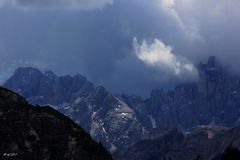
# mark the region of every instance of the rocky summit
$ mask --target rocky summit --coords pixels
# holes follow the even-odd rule
[[[111,156],[102,145],[92,140],[91,136],[87,133],[69,118],[63,115],[50,107],[44,106],[43,107],[30,105],[25,99],[9,90],[0,87],[0,155],[0,159],[13,160],[85,160],[112,160]]]

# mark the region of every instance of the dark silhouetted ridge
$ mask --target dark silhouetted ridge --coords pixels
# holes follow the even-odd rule
[[[29,105],[25,99],[13,92],[0,87],[0,155],[0,159],[6,159],[13,160],[11,159],[24,160],[99,160],[112,160],[111,155],[107,152],[103,146],[92,140],[91,136],[69,118],[63,115],[57,111],[47,106],[43,107]]]

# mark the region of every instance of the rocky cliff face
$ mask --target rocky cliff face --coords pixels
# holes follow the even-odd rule
[[[80,75],[73,76],[65,76],[59,77],[50,71],[43,73],[37,69],[31,68],[18,68],[13,75],[4,85],[4,86],[15,91],[25,97],[30,103],[43,105],[47,104],[51,106],[69,117],[91,134],[96,141],[100,141],[112,152],[116,151],[117,149],[126,148],[141,137],[143,133],[141,123],[138,121],[136,113],[122,100],[111,94],[102,86],[95,86],[84,77]]]
[[[32,68],[18,68],[14,73],[12,77],[6,82],[4,86],[14,90],[21,95],[22,95],[30,102],[34,104],[46,104],[48,103],[52,105],[58,105],[64,102],[68,103],[75,99],[77,95],[80,96],[86,96],[94,90],[94,85],[90,82],[82,75],[77,75],[73,77],[67,76],[57,77],[52,71],[47,71],[43,73],[37,69]]]
[[[112,160],[111,155],[100,145],[92,140],[91,136],[87,133],[75,123],[67,117],[49,107],[32,106],[23,98],[12,92],[3,88],[0,88],[0,155],[0,159],[35,160],[81,160]]]
[[[183,84],[179,85],[173,90],[166,91],[160,90],[153,90],[149,99],[147,99],[143,102],[141,102],[137,105],[133,103],[134,108],[138,108],[134,110],[136,110],[137,114],[145,114],[145,117],[149,117],[152,123],[152,128],[165,127],[176,127],[183,130],[191,130],[192,127],[199,125],[204,125],[213,124],[225,126],[234,126],[238,124],[240,119],[240,77],[233,75],[224,68],[222,67],[216,62],[215,57],[210,57],[207,63],[202,63],[198,66],[199,70],[200,78],[198,82],[189,84]]]

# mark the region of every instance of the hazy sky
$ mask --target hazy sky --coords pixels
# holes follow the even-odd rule
[[[236,73],[240,73],[239,67],[240,51],[240,0],[234,0],[0,0],[0,81],[4,81],[14,69],[20,66],[33,66],[45,70],[52,70],[58,74],[72,74],[81,73],[97,84],[103,85],[114,93],[122,93],[146,95],[154,88],[168,88],[182,82],[196,80],[198,75],[194,65],[212,55],[216,55],[223,64],[231,67]]]

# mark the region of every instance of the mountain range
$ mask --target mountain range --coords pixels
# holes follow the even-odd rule
[[[234,75],[226,68],[221,66],[217,61],[215,57],[210,57],[206,62],[201,62],[198,66],[199,78],[196,82],[181,84],[170,90],[166,90],[156,89],[152,91],[150,97],[145,99],[135,95],[130,96],[119,94],[115,95],[106,90],[103,86],[97,86],[81,75],[69,76],[58,76],[50,71],[43,72],[34,68],[18,68],[14,73],[3,85],[3,86],[12,90],[23,96],[32,104],[48,105],[59,111],[72,119],[81,126],[97,141],[102,142],[107,149],[113,153],[125,153],[140,140],[157,128],[175,128],[181,133],[193,132],[193,128],[197,126],[219,125],[225,127],[237,127],[240,121],[240,79],[238,75]]]

